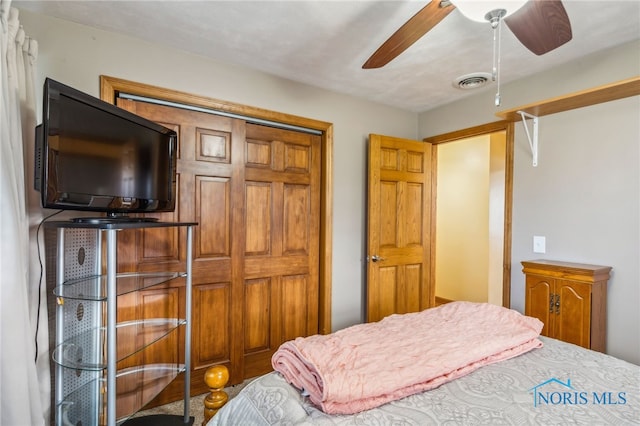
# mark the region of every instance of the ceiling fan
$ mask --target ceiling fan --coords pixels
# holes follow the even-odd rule
[[[531,51],[537,55],[541,55],[553,50],[571,40],[572,36],[570,21],[561,0],[497,1],[485,0],[481,1],[459,0],[433,0],[411,18],[388,39],[379,48],[363,65],[363,69],[381,68],[398,56],[433,28],[457,7],[468,18],[478,21],[489,21],[494,28],[502,19],[519,41]]]

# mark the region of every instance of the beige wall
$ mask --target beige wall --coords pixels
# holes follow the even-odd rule
[[[369,132],[415,139],[494,121],[493,93],[489,91],[423,114],[416,114],[303,85],[232,65],[218,63],[199,56],[161,47],[138,40],[36,14],[20,11],[20,18],[25,30],[39,41],[38,86],[48,76],[94,95],[98,95],[98,75],[103,74],[334,123],[334,141],[333,328],[338,329],[361,321],[364,294],[366,141]],[[540,167],[532,169],[527,143],[519,126],[516,135],[514,190],[512,306],[521,310],[523,306],[523,279],[517,262],[534,257],[531,248],[532,235],[545,235],[547,239],[547,257],[607,264],[615,268],[609,292],[608,348],[610,353],[640,364],[639,256],[639,154],[638,150],[640,105],[636,97],[541,119]],[[504,85],[502,92],[506,108],[640,74],[640,42],[616,48],[523,81]]]
[[[436,246],[436,296],[451,300],[466,300],[476,302],[488,302],[489,226],[489,178],[490,142],[489,136],[481,136],[438,145],[437,150],[438,169],[437,174]]]
[[[95,96],[99,95],[99,75],[103,74],[228,101],[330,122],[334,124],[334,166],[333,303],[332,320],[334,330],[362,321],[365,247],[366,143],[369,132],[414,139],[417,135],[417,114],[315,88],[232,65],[218,63],[199,56],[161,47],[135,39],[20,10],[21,22],[28,33],[39,42],[39,50],[37,83],[40,97],[44,78],[50,77]]]
[[[540,118],[540,138],[539,165],[533,168],[531,152],[521,123],[516,125],[514,179],[511,306],[522,312],[524,305],[524,278],[520,261],[541,258],[608,265],[613,267],[608,293],[607,353],[640,364],[640,214],[640,97],[625,99],[547,116]],[[505,109],[640,75],[640,42],[636,41],[611,50],[604,51],[530,78],[505,85],[501,90]],[[496,120],[492,89],[467,99],[420,114],[420,136],[425,137]],[[546,236],[546,254],[537,254],[532,252],[532,239],[534,235]]]
[[[437,145],[437,202],[436,221],[436,297],[452,300],[467,300],[477,302],[487,302],[499,305],[503,304],[503,273],[505,166],[505,152],[506,144],[505,131]]]

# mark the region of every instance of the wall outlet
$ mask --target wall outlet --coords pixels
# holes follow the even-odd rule
[[[546,238],[543,236],[533,236],[533,252],[536,253],[546,253]]]

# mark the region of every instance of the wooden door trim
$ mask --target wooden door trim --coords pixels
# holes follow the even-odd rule
[[[234,103],[207,97],[108,76],[100,75],[100,95],[101,99],[114,105],[119,92],[158,99],[230,113],[237,114],[321,131],[321,160],[320,245],[319,303],[318,309],[319,319],[319,334],[327,334],[331,332],[332,256],[332,239],[333,185],[332,174],[333,164],[333,124],[331,123]]]
[[[503,257],[503,306],[510,308],[512,227],[513,180],[514,144],[514,122],[502,120],[422,139],[426,142],[431,143],[436,151],[438,144],[445,143],[501,131],[505,131],[506,146],[505,159],[505,195]],[[437,155],[432,155],[432,193],[436,195],[437,185]],[[431,237],[435,239],[436,225],[436,203],[432,203]],[[432,250],[431,269],[430,273],[432,282],[435,283],[435,250]]]

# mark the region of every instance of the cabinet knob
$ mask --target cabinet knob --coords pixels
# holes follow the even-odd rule
[[[549,307],[549,312],[553,314],[554,312],[554,307],[555,309],[555,313],[559,315],[560,309],[560,295],[558,294],[552,294],[554,293],[550,294]]]
[[[561,295],[552,293],[549,297],[549,313],[552,314],[555,308],[556,315],[560,313],[560,296]]]

